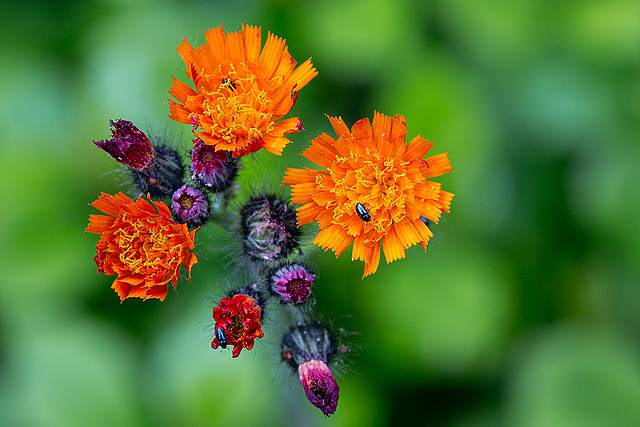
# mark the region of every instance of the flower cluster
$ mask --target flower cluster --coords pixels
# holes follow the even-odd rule
[[[91,214],[86,232],[100,234],[95,257],[98,272],[116,276],[112,286],[120,298],[166,299],[169,282],[175,290],[184,266],[190,280],[195,259],[196,231],[213,223],[224,230],[236,252],[227,257],[235,266],[228,283],[241,283],[215,301],[211,314],[211,349],[230,350],[233,359],[254,348],[256,341],[270,334],[268,322],[285,316],[266,317],[269,305],[289,316],[280,341],[280,359],[298,376],[306,398],[327,417],[336,411],[340,390],[334,374],[341,372],[344,354],[350,350],[337,334],[312,314],[317,277],[301,246],[303,225],[317,222],[320,229],[311,243],[334,251],[337,257],[352,244],[352,259],[364,261],[364,277],[376,272],[382,250],[388,263],[405,257],[405,250],[418,243],[425,249],[432,235],[430,228],[450,207],[453,195],[431,180],[452,170],[447,153],[425,157],[433,144],[418,135],[406,144],[407,127],[403,116],[390,117],[375,112],[372,122],[362,118],[349,129],[341,118],[329,117],[338,139],[324,133],[313,140],[303,155],[321,168],[287,169],[282,183],[291,187],[291,199],[271,190],[252,190],[251,195],[242,197],[238,181],[244,157],[263,149],[278,156],[291,141],[285,136],[303,130],[301,119],[289,116],[300,91],[318,74],[310,59],[299,65],[289,53],[285,41],[269,32],[263,47],[260,27],[242,25],[242,31],[226,33],[221,25],[205,32],[205,43],[195,49],[185,38],[176,49],[185,63],[188,85],[173,77],[169,100],[170,118],[186,125],[193,134],[184,150],[168,137],[150,138],[128,120],[110,120],[112,138],[93,142],[121,164],[131,183],[133,199],[122,193],[111,195],[104,193],[91,205],[106,215]],[[211,262],[224,262],[210,255]]]

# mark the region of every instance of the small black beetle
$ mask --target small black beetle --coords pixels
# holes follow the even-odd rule
[[[220,347],[224,349],[227,347],[227,343],[225,334],[223,329],[221,328],[215,328],[215,336],[218,343]]]
[[[355,207],[356,214],[360,217],[363,221],[368,222],[372,219],[371,218],[367,210],[363,204],[359,202],[358,202]]]
[[[229,79],[228,78],[224,78],[223,77],[222,82],[223,85],[227,85],[228,87],[231,91],[235,91],[236,88],[234,83]]]

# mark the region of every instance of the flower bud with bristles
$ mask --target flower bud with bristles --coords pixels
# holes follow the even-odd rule
[[[335,340],[328,328],[317,322],[306,324],[300,324],[294,327],[282,338],[282,359],[297,371],[306,396],[313,405],[318,407],[326,417],[335,412],[339,396],[339,387],[333,375],[327,366],[337,351]]]
[[[262,195],[252,197],[243,205],[241,212],[241,224],[244,254],[253,262],[265,262],[269,263],[285,260],[299,245],[300,231],[297,226],[295,213],[287,202],[273,195]]]
[[[194,148],[191,154],[191,163],[190,167],[193,179],[215,192],[221,192],[225,190],[234,183],[238,170],[238,160],[232,156],[231,152],[223,150],[216,151],[214,146],[205,144],[200,138],[194,139]]]
[[[134,184],[138,192],[142,194],[150,193],[153,197],[159,197],[171,195],[175,191],[183,185],[184,167],[180,155],[174,150],[166,146],[160,145],[154,146],[156,155],[147,169],[143,171],[132,170],[132,176]]]

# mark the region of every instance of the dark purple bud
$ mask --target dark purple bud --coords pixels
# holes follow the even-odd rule
[[[191,169],[194,179],[216,192],[220,192],[226,190],[234,181],[237,175],[237,161],[229,151],[216,151],[214,147],[205,143],[197,138],[194,142],[194,148],[191,155]]]
[[[104,150],[119,162],[137,171],[141,172],[146,170],[155,158],[155,151],[150,141],[147,136],[129,121],[124,120],[110,121],[110,125],[112,128],[112,139],[98,141],[94,141],[95,145],[99,148]]]

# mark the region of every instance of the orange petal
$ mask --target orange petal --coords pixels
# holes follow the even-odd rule
[[[380,258],[380,244],[378,243],[371,248],[365,263],[363,278],[372,274],[376,272],[379,264]]]
[[[336,141],[325,133],[324,133],[311,141],[311,145],[301,154],[306,158],[321,167],[328,168],[332,165],[335,160],[337,154],[335,146]]]
[[[350,245],[353,240],[353,238],[344,232],[344,230],[339,226],[334,224],[326,228],[320,230],[315,238],[311,243],[321,247],[326,251],[329,247],[335,252],[337,257]]]
[[[168,287],[165,285],[162,285],[158,286],[153,286],[149,288],[146,290],[144,299],[156,298],[162,301],[164,300],[166,296],[168,291]],[[128,296],[132,296],[134,295],[130,295]]]
[[[308,84],[318,73],[314,67],[312,63],[311,58],[310,58],[295,69],[287,79],[285,83],[288,87],[292,87],[294,91],[298,91]]]
[[[351,134],[348,128],[341,117],[333,117],[327,116],[329,119],[332,126],[338,137],[345,136],[351,136]]]
[[[191,65],[193,61],[192,56],[195,50],[189,42],[183,37],[181,42],[176,49],[183,60],[185,62],[187,75],[193,80],[193,76],[191,73]]]
[[[422,173],[425,178],[428,178],[440,176],[448,172],[453,171],[453,169],[450,164],[448,153],[443,153],[441,154],[435,155],[423,160],[421,170]]]
[[[116,219],[110,216],[90,214],[90,221],[87,227],[83,232],[88,232],[96,234],[101,234],[110,229]]]
[[[171,114],[168,116],[172,119],[180,123],[189,124],[190,122],[189,116],[191,112],[184,108],[184,106],[175,102],[174,100],[168,99],[170,107]]]
[[[117,293],[121,300],[121,302],[129,296],[129,293],[132,287],[132,286],[126,283],[121,281],[117,278],[113,283],[111,287]]]
[[[266,78],[272,78],[275,71],[282,57],[283,51],[286,45],[286,41],[282,38],[278,37],[271,33],[269,33],[266,41],[259,58],[259,64]]]
[[[389,141],[390,131],[391,131],[392,123],[391,117],[385,115],[378,112],[374,112],[374,116],[372,125],[373,139],[375,143],[379,146],[382,141]]]
[[[442,211],[448,213],[449,213],[449,209],[451,204],[452,199],[454,196],[454,194],[443,190],[440,194],[440,199],[439,197],[438,201],[442,207]]]
[[[405,257],[405,251],[402,243],[398,236],[394,227],[392,227],[381,239],[382,246],[387,264],[388,264],[396,260],[401,259]]]
[[[253,26],[246,26],[242,23],[242,27],[244,38],[245,54],[248,62],[257,64],[259,60],[260,51],[261,47],[261,27]]]
[[[426,245],[430,239],[433,235],[432,231],[426,226],[422,220],[417,220],[413,222],[416,230],[419,234],[420,238],[420,243],[426,251]]]
[[[230,32],[227,36],[227,43],[229,51],[229,57],[233,63],[240,63],[245,61],[245,55],[243,37],[243,33],[235,31],[237,32]]]
[[[420,213],[421,215],[437,224],[441,216],[442,210],[442,205],[438,201],[434,200],[426,200],[419,205]]]
[[[352,252],[352,260],[364,260],[365,251],[366,249],[364,245],[364,233],[355,236],[353,243]]]
[[[275,78],[282,78],[284,83],[283,87],[289,86],[288,79],[292,73],[296,65],[295,61],[290,54],[286,45],[285,45],[278,65],[274,71],[273,76]]]
[[[283,180],[283,184],[292,185],[311,182],[315,183],[316,175],[322,172],[311,169],[305,167],[304,169],[293,168],[289,168],[285,170],[285,176]]]
[[[318,190],[310,193],[314,201],[320,206],[328,208],[333,203],[335,207],[336,198],[334,194],[329,191]]]
[[[222,25],[218,26],[218,27],[205,31],[205,35],[206,45],[208,48],[211,55],[211,59],[216,62],[218,61],[218,58],[228,57],[227,41],[227,37],[223,29]]]
[[[365,224],[363,220],[356,215],[352,215],[346,222],[342,223],[342,226],[347,230],[347,234],[354,236],[361,234]]]
[[[291,142],[289,139],[282,136],[265,135],[263,138],[264,144],[263,148],[269,152],[276,155],[282,155],[283,150],[285,146]]]
[[[414,138],[407,144],[405,152],[403,153],[401,157],[403,160],[410,161],[414,159],[422,159],[427,153],[435,144],[425,139],[420,135],[419,135]]]
[[[389,135],[389,141],[402,147],[403,151],[406,144],[406,135],[407,131],[406,120],[403,115],[398,115],[391,119],[391,129]]]
[[[406,218],[393,226],[396,233],[404,248],[407,249],[412,246],[416,244],[421,240],[420,235],[414,226],[412,221]]]
[[[372,139],[372,130],[369,118],[364,118],[355,122],[355,123],[351,128],[351,133],[355,138],[360,139]]]
[[[297,211],[298,223],[299,226],[303,225],[308,224],[315,221],[318,216],[323,210],[322,208],[318,207],[318,205],[314,203],[308,203],[304,205],[299,207],[298,207]]]

